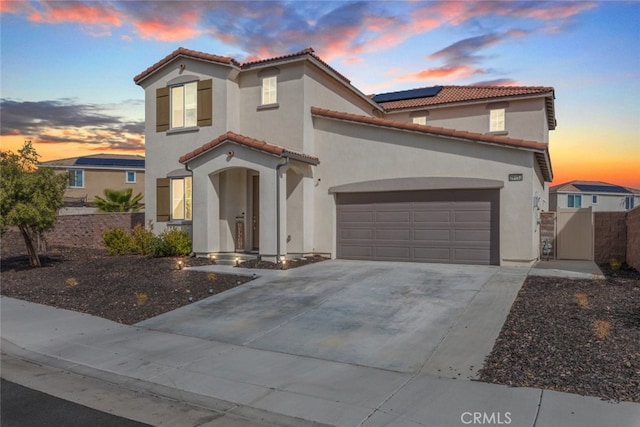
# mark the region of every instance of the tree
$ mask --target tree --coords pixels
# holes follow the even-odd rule
[[[123,190],[119,190],[105,189],[104,191],[105,197],[95,196],[94,201],[100,212],[127,212],[131,211],[135,212],[140,211],[144,206],[140,203],[143,197],[140,193],[133,197],[132,188]]]
[[[4,233],[7,226],[17,226],[24,239],[31,266],[41,266],[37,248],[37,243],[45,231],[52,229],[55,223],[57,211],[63,204],[64,191],[67,185],[67,176],[63,174],[56,174],[51,168],[37,168],[39,156],[30,141],[26,141],[17,154],[10,151],[0,151],[0,232]]]

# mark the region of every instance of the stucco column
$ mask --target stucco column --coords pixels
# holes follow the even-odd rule
[[[276,169],[260,170],[260,243],[259,251],[262,259],[273,262],[277,262],[278,248],[277,234],[278,226],[278,215],[276,203],[279,203],[279,208],[280,254],[285,255],[287,250],[286,241],[286,177],[285,170],[283,167],[278,173],[279,177],[276,181]],[[279,191],[279,201],[275,200]]]
[[[203,254],[219,251],[219,197],[218,193],[219,175],[214,175],[208,176],[202,172],[194,171],[193,176],[193,210],[192,233],[193,251],[198,254]]]

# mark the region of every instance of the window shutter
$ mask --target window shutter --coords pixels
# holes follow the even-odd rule
[[[169,87],[164,87],[157,89],[156,94],[156,131],[159,132],[166,131],[169,129],[170,111]]]
[[[169,221],[170,217],[170,178],[158,178],[156,181],[156,222],[164,222]]]
[[[197,122],[198,126],[212,126],[212,79],[199,81],[197,90],[198,94],[197,103]]]

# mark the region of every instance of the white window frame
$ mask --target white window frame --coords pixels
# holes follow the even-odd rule
[[[68,172],[69,176],[68,183],[68,187],[71,188],[84,188],[85,178],[83,169],[69,169]],[[80,178],[81,182],[80,185],[77,185],[77,176],[78,172],[80,174]],[[71,176],[72,174],[76,175],[74,179],[73,180],[73,185]]]
[[[630,210],[634,208],[635,206],[635,196],[625,196],[625,210]]]
[[[568,195],[567,196],[567,207],[569,208],[573,208],[578,209],[582,208],[582,195],[580,194],[570,194]]]
[[[426,125],[427,125],[427,117],[425,116],[415,116],[417,117],[413,117],[412,120],[413,124]]]
[[[183,177],[181,178],[172,178],[170,188],[170,199],[171,203],[170,218],[171,220],[182,221],[192,221],[193,205],[192,177]]]
[[[506,113],[505,108],[500,108],[496,109],[490,109],[490,117],[489,132],[502,132],[506,130]]]
[[[137,175],[136,171],[126,171],[125,174],[125,183],[135,184],[137,179]],[[133,174],[133,178],[131,181],[129,178],[129,174]]]
[[[592,205],[594,205],[598,204],[598,195],[592,195]]]
[[[198,82],[194,81],[170,87],[170,129],[179,129],[197,127],[197,95]]]
[[[277,76],[271,76],[262,78],[261,103],[261,105],[268,105],[277,104]]]

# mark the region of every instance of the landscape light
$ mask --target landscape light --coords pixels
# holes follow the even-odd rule
[[[178,262],[178,269],[181,270],[182,270],[183,266],[183,261],[181,260],[179,261]]]

